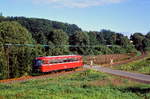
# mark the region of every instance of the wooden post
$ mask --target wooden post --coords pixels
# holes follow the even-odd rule
[[[93,60],[91,60],[90,63],[91,67],[93,64]]]
[[[110,59],[110,64],[112,68],[113,60],[114,59]]]

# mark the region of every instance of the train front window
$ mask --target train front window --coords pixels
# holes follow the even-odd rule
[[[35,62],[35,66],[41,66],[42,64],[42,60],[36,60]]]

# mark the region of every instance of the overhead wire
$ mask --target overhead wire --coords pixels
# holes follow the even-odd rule
[[[4,44],[0,44],[0,46],[24,46],[33,47],[37,46],[46,47],[99,47],[101,45],[53,45],[39,44],[17,44],[8,43]]]

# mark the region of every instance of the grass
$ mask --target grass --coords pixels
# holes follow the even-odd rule
[[[128,71],[137,72],[146,74],[150,74],[150,52],[147,57],[143,59],[137,61],[131,62],[127,64],[122,65],[114,67],[116,69]]]
[[[0,84],[0,99],[49,99],[150,99],[150,85],[141,84],[129,81],[125,79],[120,79],[122,78],[112,76],[102,73],[91,70],[87,70],[87,71],[81,73],[77,73],[65,76],[58,77],[49,79],[39,80],[34,80],[20,83],[10,84]]]

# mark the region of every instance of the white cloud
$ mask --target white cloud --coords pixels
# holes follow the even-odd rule
[[[98,6],[102,5],[115,3],[119,3],[125,0],[34,0],[32,1],[40,3],[53,4],[54,6],[58,6],[61,7],[59,6],[63,7],[78,8],[84,8],[94,6]]]

